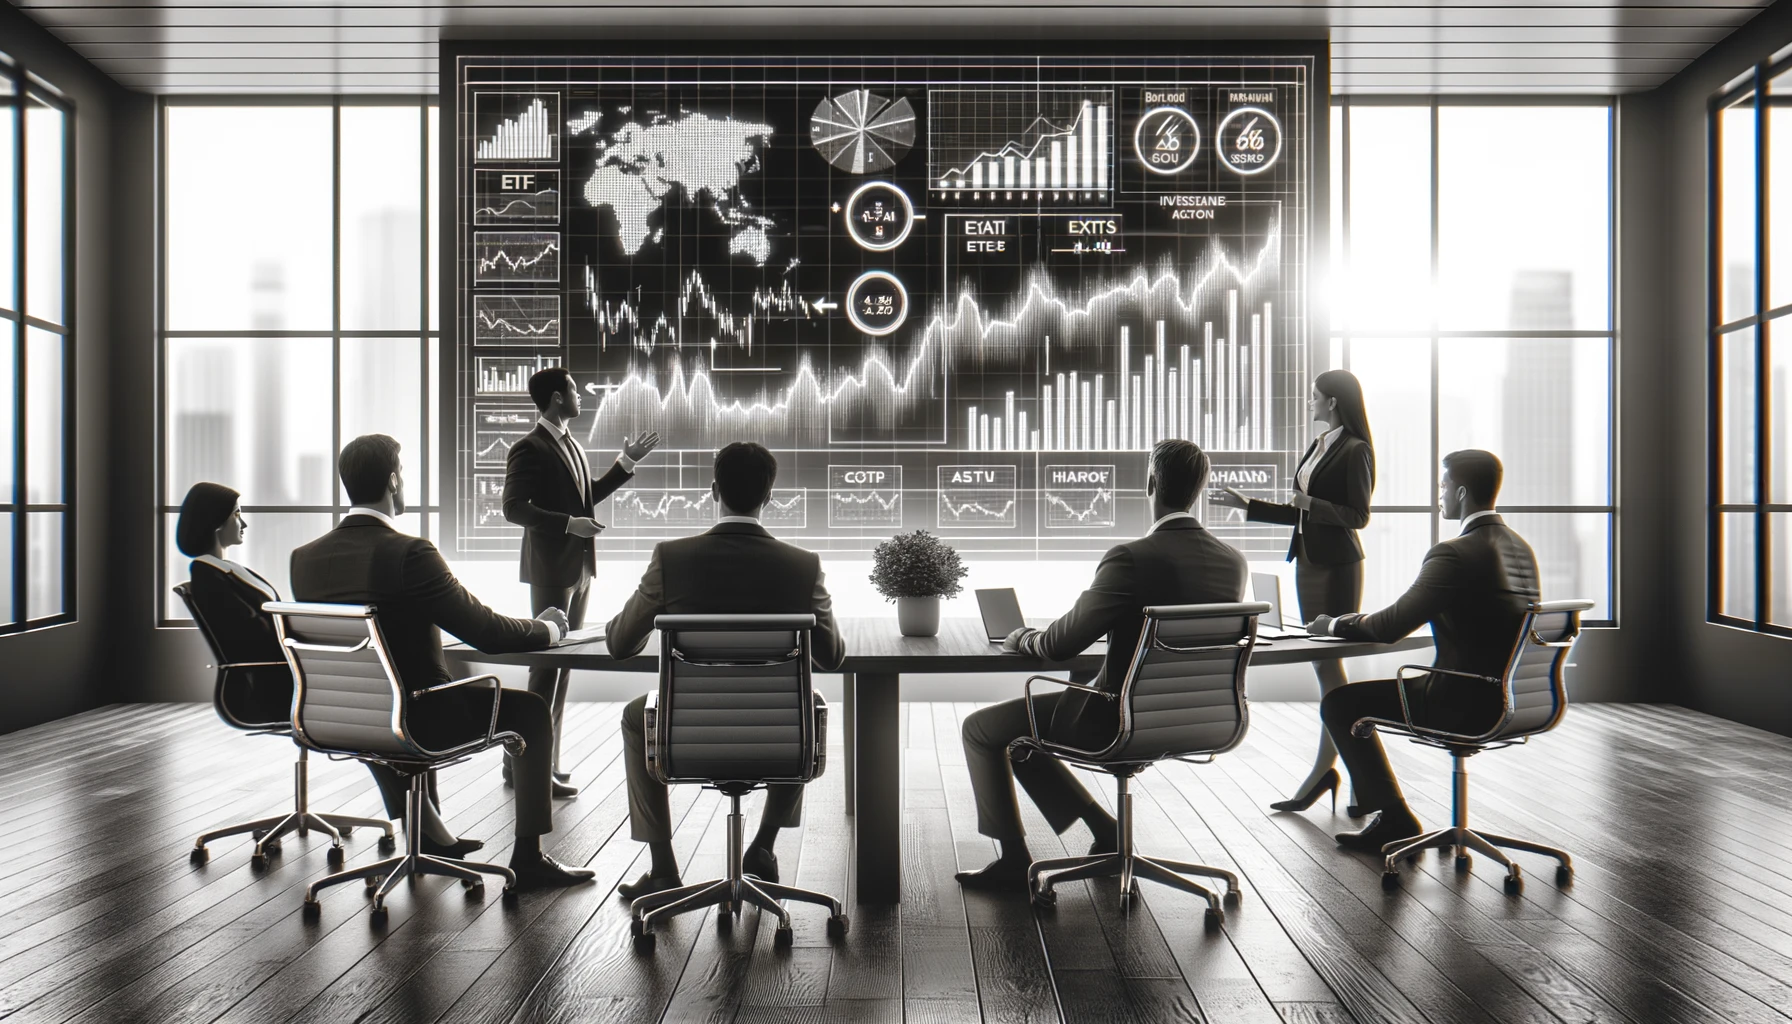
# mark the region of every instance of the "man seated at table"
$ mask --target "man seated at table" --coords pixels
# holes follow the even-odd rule
[[[350,440],[339,456],[339,476],[353,506],[332,531],[294,550],[289,563],[295,601],[376,605],[392,665],[405,685],[417,690],[452,681],[443,656],[441,633],[447,631],[481,652],[539,651],[557,641],[568,627],[563,612],[549,607],[536,619],[511,618],[491,610],[461,586],[432,542],[400,532],[395,521],[406,509],[399,441],[375,433]],[[541,850],[539,837],[553,830],[551,799],[552,721],[547,703],[535,693],[467,686],[412,698],[404,722],[425,746],[444,749],[484,735],[495,718],[497,730],[515,732],[525,743],[515,788],[515,842],[510,863],[519,889],[566,886],[592,879],[593,870],[563,865]],[[398,776],[378,773],[389,809],[402,803],[401,794],[390,791]]]
[[[1538,573],[1532,549],[1500,516],[1494,507],[1504,471],[1498,458],[1483,450],[1464,450],[1445,456],[1441,481],[1443,518],[1463,523],[1458,536],[1435,545],[1425,556],[1417,579],[1395,603],[1377,612],[1318,617],[1308,628],[1313,633],[1381,643],[1393,643],[1429,621],[1436,646],[1434,667],[1500,677],[1516,645],[1521,622],[1539,596]],[[1363,830],[1337,834],[1337,843],[1348,849],[1379,853],[1384,845],[1418,835],[1424,830],[1404,799],[1377,734],[1358,738],[1351,729],[1362,717],[1402,720],[1403,712],[1397,679],[1356,682],[1332,690],[1322,700],[1321,717],[1350,773],[1359,806],[1377,814]],[[1414,722],[1431,728],[1474,735],[1493,727],[1503,713],[1503,691],[1498,685],[1448,676],[1424,677],[1408,681],[1405,696]]]
[[[1208,532],[1189,510],[1201,494],[1211,470],[1208,456],[1193,442],[1177,439],[1159,442],[1152,451],[1146,491],[1151,501],[1153,524],[1145,537],[1115,546],[1102,557],[1090,587],[1081,594],[1072,609],[1046,629],[1018,628],[1005,639],[1003,649],[1055,661],[1069,660],[1106,635],[1109,641],[1106,659],[1092,686],[1117,693],[1140,636],[1145,606],[1242,601],[1248,579],[1248,563],[1238,551]],[[1116,823],[1060,760],[1039,755],[1014,765],[1007,756],[1011,741],[1030,734],[1025,699],[1013,699],[975,712],[964,721],[963,741],[977,806],[979,832],[1000,842],[1000,856],[981,870],[961,872],[955,877],[967,888],[1022,891],[1031,861],[1013,783],[1017,778],[1057,834],[1081,819],[1094,834],[1093,854],[1117,849]],[[1045,738],[1084,749],[1098,750],[1111,744],[1119,729],[1118,703],[1077,690],[1036,694],[1034,703]]]
[[[605,628],[608,648],[614,658],[633,657],[645,647],[657,616],[664,614],[814,614],[817,622],[811,634],[811,657],[816,670],[835,671],[845,659],[845,645],[834,618],[818,555],[773,538],[757,520],[776,478],[777,462],[769,450],[754,442],[735,442],[721,449],[715,457],[712,491],[722,516],[707,533],[657,544],[637,590]],[[628,900],[681,885],[674,851],[667,787],[652,778],[646,768],[643,695],[626,706],[622,719],[632,839],[649,844],[651,867],[636,883],[619,885],[618,892]],[[758,833],[743,854],[744,871],[769,882],[779,881],[774,845],[779,829],[800,824],[803,792],[802,784],[768,784]]]

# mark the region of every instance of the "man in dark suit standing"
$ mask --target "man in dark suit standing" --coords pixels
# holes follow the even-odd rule
[[[633,439],[624,438],[622,452],[603,476],[593,480],[586,452],[568,428],[581,411],[581,395],[570,373],[562,366],[535,372],[527,386],[541,416],[536,427],[508,451],[501,507],[506,521],[524,528],[519,579],[530,586],[532,615],[551,607],[563,610],[573,630],[582,627],[595,562],[593,538],[604,528],[593,516],[597,505],[631,478],[635,465],[661,443],[656,432]],[[550,703],[554,722],[554,796],[564,798],[577,794],[568,774],[559,771],[559,745],[569,670],[533,667],[528,676],[528,689]],[[505,759],[505,781],[511,782],[511,763]]]
[[[1238,551],[1212,535],[1189,510],[1204,488],[1211,467],[1207,455],[1191,441],[1160,441],[1153,449],[1146,489],[1152,503],[1153,526],[1145,537],[1116,546],[1103,555],[1091,586],[1080,595],[1074,607],[1045,630],[1019,628],[1004,641],[1004,650],[1057,661],[1073,657],[1104,636],[1109,640],[1107,657],[1092,686],[1117,693],[1142,631],[1145,606],[1242,601],[1248,577],[1248,563]],[[1091,828],[1097,853],[1117,847],[1116,823],[1060,760],[1034,756],[1016,765],[1009,761],[1008,744],[1030,734],[1025,700],[1014,699],[977,711],[965,719],[963,741],[978,812],[978,832],[1000,841],[1000,857],[979,871],[960,872],[956,878],[969,889],[1022,890],[1030,860],[1013,783],[1018,780],[1059,834],[1081,819]],[[1105,748],[1119,732],[1117,703],[1074,690],[1035,697],[1047,737],[1086,749]]]
[[[1531,547],[1498,515],[1495,505],[1503,474],[1499,459],[1485,451],[1463,450],[1444,457],[1441,481],[1443,519],[1462,521],[1459,536],[1439,543],[1426,554],[1418,578],[1397,602],[1375,613],[1319,617],[1308,626],[1312,633],[1385,643],[1405,637],[1427,621],[1431,624],[1436,652],[1434,667],[1497,677],[1502,674],[1516,646],[1520,624],[1539,594],[1537,565]],[[1349,684],[1325,694],[1321,716],[1351,775],[1360,807],[1379,813],[1363,830],[1338,834],[1337,843],[1349,849],[1379,853],[1385,844],[1421,834],[1423,829],[1403,797],[1378,736],[1356,737],[1351,728],[1365,716],[1398,720],[1404,717],[1398,681],[1386,678]],[[1497,685],[1447,676],[1410,680],[1405,691],[1414,722],[1454,732],[1477,734],[1493,726],[1503,711],[1503,694]]]
[[[465,591],[431,542],[399,532],[393,521],[406,510],[398,441],[386,435],[360,436],[345,446],[339,458],[339,475],[354,507],[330,533],[293,551],[290,564],[293,595],[297,601],[376,605],[394,669],[405,686],[414,690],[452,681],[442,655],[441,631],[445,630],[484,652],[539,651],[562,637],[567,619],[555,609],[544,610],[539,619],[516,619],[496,613]],[[541,851],[539,837],[552,831],[551,782],[552,721],[546,703],[533,693],[461,687],[413,698],[406,721],[421,742],[440,749],[486,734],[497,701],[497,728],[520,735],[526,745],[517,767],[515,844],[510,864],[520,887],[567,886],[593,877],[590,870],[565,867]],[[388,807],[404,805],[403,791],[384,793]],[[397,783],[380,776],[382,789]]]
[[[813,614],[817,621],[811,633],[811,657],[816,670],[835,671],[845,659],[845,646],[835,621],[817,554],[773,538],[757,520],[770,494],[777,470],[776,458],[759,443],[737,442],[724,447],[716,456],[712,489],[722,516],[703,534],[657,544],[638,588],[606,629],[606,641],[613,658],[633,657],[643,649],[659,614]],[[650,871],[635,883],[619,885],[618,892],[629,899],[681,885],[671,841],[672,829],[666,786],[652,779],[645,766],[644,695],[625,707],[622,722],[632,838],[650,844]],[[760,826],[743,859],[745,871],[771,883],[779,879],[773,846],[779,829],[800,824],[803,790],[800,784],[769,784]]]

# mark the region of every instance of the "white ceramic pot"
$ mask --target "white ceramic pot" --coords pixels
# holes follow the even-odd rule
[[[940,621],[941,599],[937,597],[906,597],[897,599],[898,624],[902,635],[916,637],[932,637],[938,634]]]

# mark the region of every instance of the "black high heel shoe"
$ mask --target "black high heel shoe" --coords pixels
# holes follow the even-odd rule
[[[1296,798],[1272,803],[1271,808],[1276,811],[1304,811],[1313,805],[1322,793],[1330,790],[1333,813],[1336,812],[1337,793],[1340,785],[1340,776],[1335,767],[1327,771],[1310,789]]]

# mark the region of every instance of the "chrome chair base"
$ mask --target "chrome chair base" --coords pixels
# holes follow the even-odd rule
[[[731,808],[728,820],[728,876],[642,896],[631,902],[631,930],[637,950],[650,953],[656,944],[654,926],[679,914],[715,906],[723,907],[716,919],[718,931],[730,931],[734,918],[748,903],[777,916],[778,924],[774,937],[774,948],[789,949],[795,941],[790,915],[780,901],[789,900],[826,906],[830,914],[826,930],[830,939],[843,939],[851,925],[840,901],[826,894],[747,877],[743,870],[743,821],[740,808],[741,795],[730,793]]]
[[[1523,875],[1519,865],[1502,851],[1508,849],[1549,856],[1557,861],[1556,883],[1565,886],[1572,881],[1573,867],[1570,855],[1565,851],[1533,842],[1474,830],[1468,826],[1468,776],[1465,763],[1468,754],[1454,751],[1452,826],[1384,845],[1383,888],[1392,889],[1400,885],[1399,860],[1414,859],[1426,849],[1455,850],[1456,871],[1466,872],[1471,864],[1470,850],[1479,851],[1506,868],[1505,892],[1515,895],[1522,891]]]
[[[1209,928],[1223,925],[1225,915],[1220,894],[1184,875],[1219,879],[1225,882],[1224,903],[1236,906],[1242,897],[1237,875],[1224,869],[1207,865],[1146,857],[1134,852],[1132,834],[1132,799],[1127,775],[1118,775],[1118,852],[1034,861],[1028,869],[1028,893],[1035,906],[1050,907],[1056,904],[1055,885],[1068,881],[1119,876],[1122,904],[1138,894],[1138,879],[1146,879],[1204,898],[1208,906],[1203,920]]]
[[[375,923],[381,923],[387,915],[385,900],[401,881],[429,874],[458,878],[471,895],[483,895],[484,875],[494,875],[505,880],[503,895],[508,898],[514,893],[515,875],[507,866],[421,854],[421,802],[425,799],[423,775],[415,775],[407,797],[406,835],[407,847],[404,853],[375,863],[335,873],[318,880],[307,888],[303,909],[307,919],[316,919],[322,911],[318,896],[324,888],[359,879],[364,880],[373,897],[372,918]]]
[[[309,811],[308,805],[308,751],[301,746],[294,770],[294,810],[286,814],[253,820],[202,833],[196,840],[189,859],[194,863],[202,863],[209,858],[207,844],[221,838],[248,833],[257,841],[250,859],[253,867],[264,868],[270,854],[279,852],[281,837],[294,832],[303,836],[314,830],[327,835],[332,844],[326,858],[331,866],[338,866],[345,860],[341,839],[358,827],[378,829],[382,832],[381,847],[388,851],[395,848],[395,835],[391,823],[385,820]]]

